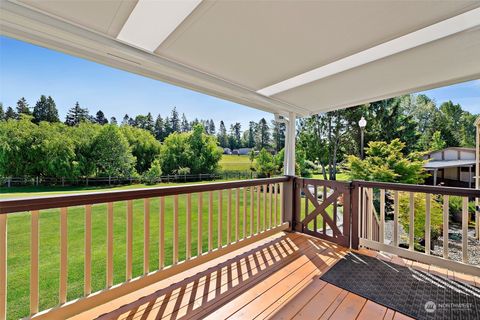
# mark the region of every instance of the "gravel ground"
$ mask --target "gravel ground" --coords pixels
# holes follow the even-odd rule
[[[449,249],[449,259],[456,261],[462,261],[462,245],[461,226],[453,224],[450,224],[449,237],[449,241],[448,245]],[[480,263],[480,241],[474,238],[474,229],[470,227],[468,235],[468,264],[479,265]],[[391,244],[393,237],[393,220],[385,221],[385,244]],[[443,257],[443,238],[439,237],[437,240],[433,241],[434,248],[431,252],[432,255]],[[408,236],[400,225],[400,242]]]

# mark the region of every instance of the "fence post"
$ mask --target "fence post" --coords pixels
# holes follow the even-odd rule
[[[350,244],[351,248],[357,250],[359,247],[359,236],[358,232],[359,228],[359,218],[360,214],[359,199],[360,194],[359,193],[360,188],[355,183],[351,182],[350,195],[351,201],[350,208],[350,216],[351,224],[350,237],[351,239]]]
[[[289,231],[294,230],[295,222],[295,196],[294,198],[295,192],[295,188],[296,178],[291,176],[289,180],[283,183],[283,193],[282,197],[283,207],[282,218],[282,222],[289,222],[290,226],[289,227]]]

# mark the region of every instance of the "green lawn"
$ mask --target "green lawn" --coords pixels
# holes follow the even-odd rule
[[[27,316],[29,311],[30,238],[30,213],[16,213],[8,216],[8,319],[16,319]],[[40,211],[40,310],[56,306],[58,302],[60,254],[59,209]],[[82,296],[83,288],[84,253],[84,207],[71,207],[68,212],[68,301]],[[104,289],[106,280],[106,204],[93,206],[92,213],[92,292]],[[114,203],[114,283],[125,282],[126,248],[126,201]],[[143,236],[144,200],[134,200],[133,276],[141,276],[143,269]],[[150,202],[150,270],[156,270],[158,266],[158,243],[159,199],[153,198]],[[166,200],[165,231],[165,260],[167,265],[172,263],[173,225],[173,198],[169,196]],[[63,193],[86,192],[93,189],[78,188],[62,192],[52,187],[42,192],[33,188],[16,188],[15,192],[3,193],[1,197],[21,197],[27,195],[42,195]],[[185,256],[186,214],[186,196],[179,196],[179,259],[183,260]],[[203,193],[202,226],[202,251],[208,251],[208,193]],[[198,194],[193,194],[192,199],[192,253],[197,253],[197,208]],[[227,191],[223,191],[223,210],[222,243],[227,244]],[[218,192],[214,192],[213,242],[217,244],[218,222]],[[248,191],[245,203],[247,207],[247,227],[245,231],[249,236],[250,226],[250,195]],[[240,237],[243,233],[243,192],[240,192]],[[139,185],[111,188],[116,190],[142,187]],[[261,227],[263,227],[263,201],[261,206]],[[237,200],[233,191],[233,204]],[[256,219],[254,219],[254,230],[256,230]],[[232,211],[232,224],[235,220]],[[235,229],[232,225],[232,238]],[[256,209],[256,194],[254,198]]]
[[[337,173],[336,177],[338,181],[350,181],[348,174],[344,173]],[[324,179],[323,174],[314,174],[311,178],[323,180]]]
[[[222,155],[222,157],[219,164],[222,170],[225,171],[250,171],[250,168],[251,164],[248,155]]]

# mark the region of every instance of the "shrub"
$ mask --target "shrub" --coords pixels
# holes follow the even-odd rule
[[[421,239],[425,239],[425,225],[426,195],[422,193],[415,193],[414,198],[414,234],[417,243]],[[432,196],[431,203],[430,217],[431,225],[431,238],[436,239],[441,235],[443,222],[442,213],[443,212],[441,203],[437,201]],[[409,219],[410,207],[409,201],[410,197],[410,193],[401,192],[399,195],[399,211],[400,209],[399,221],[406,232],[408,233],[410,229]]]
[[[152,163],[150,167],[142,176],[142,181],[147,184],[155,184],[161,176],[162,175],[161,164],[159,160],[155,159]]]

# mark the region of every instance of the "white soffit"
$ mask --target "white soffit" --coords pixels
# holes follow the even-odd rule
[[[270,96],[337,74],[404,51],[438,40],[466,30],[474,28],[480,25],[480,7],[408,34],[357,53],[323,66],[259,90],[257,92],[266,96]]]
[[[139,0],[117,37],[117,39],[146,50],[152,52],[174,31],[195,8],[200,4],[201,0]]]

